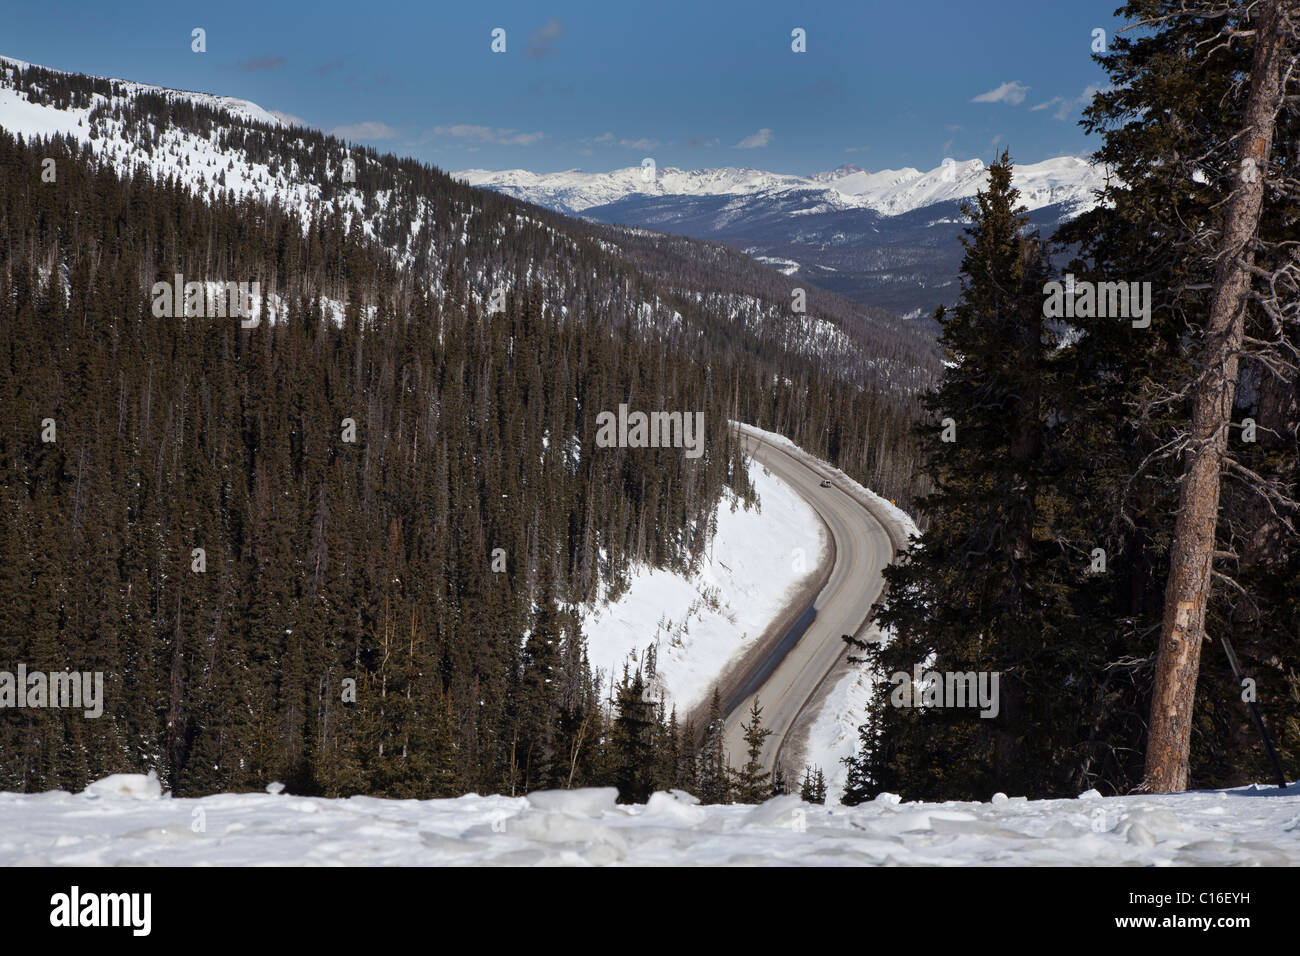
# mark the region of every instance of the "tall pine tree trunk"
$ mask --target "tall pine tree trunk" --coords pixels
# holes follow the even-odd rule
[[[1191,724],[1215,544],[1220,491],[1220,475],[1235,396],[1253,252],[1250,247],[1257,234],[1275,121],[1283,100],[1285,83],[1296,63],[1295,28],[1283,6],[1293,7],[1295,0],[1268,0],[1261,10],[1243,127],[1238,149],[1240,174],[1227,203],[1200,372],[1194,384],[1192,429],[1180,489],[1180,504],[1172,546],[1148,735],[1145,789],[1155,792],[1181,791],[1187,788]]]

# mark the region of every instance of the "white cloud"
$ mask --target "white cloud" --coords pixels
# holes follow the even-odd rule
[[[546,58],[554,52],[555,44],[563,32],[563,27],[557,19],[553,18],[545,25],[530,34],[525,54],[530,58],[535,59]]]
[[[1018,105],[1023,102],[1030,87],[1022,84],[1017,81],[1010,81],[1002,84],[996,88],[976,96],[970,101],[976,103],[996,103],[1003,102],[1013,105]]]
[[[1080,109],[1088,105],[1096,94],[1101,91],[1100,87],[1090,85],[1076,98],[1069,98],[1059,95],[1032,107],[1029,111],[1040,111],[1053,107],[1057,107],[1053,114],[1053,118],[1064,122],[1076,109]]]
[[[397,130],[382,122],[374,121],[366,121],[361,123],[339,126],[330,130],[331,134],[340,138],[356,140],[376,140],[396,138],[399,134]]]
[[[734,148],[743,149],[748,149],[764,147],[770,144],[773,138],[773,130],[766,128],[762,128],[756,133],[744,138],[735,145]]]
[[[453,125],[440,125],[432,130],[433,136],[448,136],[476,143],[489,143],[497,145],[513,145],[530,146],[545,138],[546,134],[542,132],[520,132],[516,130],[466,124],[457,124]]]
[[[599,136],[581,141],[585,144],[608,146],[616,145],[620,147],[642,151],[656,148],[660,145],[660,141],[650,138],[641,138],[635,139],[619,138],[610,132],[605,132]]]
[[[283,56],[264,55],[238,62],[239,69],[244,72],[251,72],[275,70],[284,66],[287,61]]]

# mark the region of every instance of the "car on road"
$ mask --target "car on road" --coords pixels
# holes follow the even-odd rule
[[[833,486],[830,480],[825,479],[820,482],[820,487],[825,488],[829,488]]]

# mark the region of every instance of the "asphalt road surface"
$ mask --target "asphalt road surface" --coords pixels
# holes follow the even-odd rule
[[[731,766],[738,769],[747,761],[742,725],[747,722],[751,703],[756,695],[762,707],[762,725],[773,732],[766,740],[761,755],[765,770],[772,771],[787,737],[821,684],[850,651],[841,635],[858,634],[883,586],[882,569],[891,561],[895,548],[885,527],[860,501],[838,487],[830,472],[825,473],[783,448],[748,436],[749,454],[808,501],[824,521],[834,540],[834,563],[827,584],[763,661],[751,669],[725,704],[724,742]],[[803,767],[785,766],[788,785],[797,786]],[[828,489],[820,486],[828,477],[833,483]]]

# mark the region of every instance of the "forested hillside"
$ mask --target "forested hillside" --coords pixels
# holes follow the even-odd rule
[[[673,271],[690,250],[649,261],[643,236],[628,248],[552,214],[458,184],[430,167],[350,148],[317,132],[274,126],[199,98],[7,64],[5,78],[34,102],[87,112],[89,133],[27,142],[0,130],[0,379],[4,657],[37,669],[105,672],[105,716],[89,722],[62,710],[6,710],[0,719],[0,789],[77,789],[105,772],[155,770],[178,794],[250,789],[278,779],[297,792],[444,795],[611,782],[630,796],[695,777],[694,759],[676,764],[681,734],[664,708],[641,700],[639,673],[611,700],[600,700],[585,654],[577,607],[637,561],[684,570],[701,554],[722,489],[750,495],[728,418],[779,426],[891,495],[911,497],[911,392],[933,369],[933,355],[914,337],[862,359],[876,329],[859,308],[814,294],[804,315],[781,285]],[[600,448],[595,441],[596,415],[620,406],[704,414],[706,441],[698,459],[677,448]],[[152,287],[180,275],[186,283],[257,282],[260,321],[158,313]]]
[[[733,417],[776,429],[906,506],[920,488],[909,426],[919,409],[916,394],[932,382],[940,366],[931,330],[786,277],[722,245],[578,221],[465,184],[418,162],[350,145],[316,130],[288,126],[249,103],[58,71],[0,58],[0,85],[43,110],[43,124],[67,127],[68,135],[124,175],[142,169],[157,177],[174,178],[196,195],[267,200],[299,214],[301,225],[329,220],[356,237],[372,238],[440,295],[445,267],[454,262],[469,298],[486,310],[495,291],[521,291],[536,281],[546,304],[568,314],[635,315],[659,329],[686,320],[693,356],[704,361],[716,350],[762,370],[775,363],[782,375],[774,381],[763,372],[745,377],[756,385],[733,394]],[[606,264],[609,281],[589,282],[593,257]],[[348,297],[337,288],[327,293],[340,300]]]

